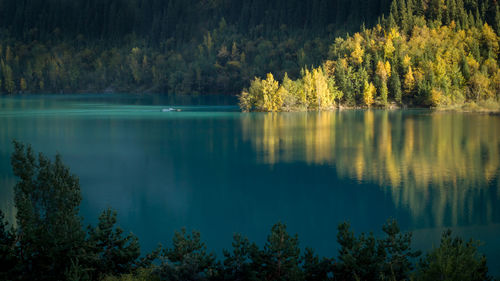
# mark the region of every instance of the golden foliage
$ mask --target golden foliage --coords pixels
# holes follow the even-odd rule
[[[370,107],[373,103],[374,101],[374,97],[376,93],[376,89],[374,85],[371,83],[365,82],[364,90],[363,95],[363,100],[366,106]]]
[[[404,89],[407,94],[411,93],[414,90],[415,86],[415,79],[413,75],[412,67],[410,66],[409,66],[407,74],[405,75],[404,82]]]
[[[498,56],[500,39],[492,28],[486,24],[479,28],[473,27],[462,29],[453,24],[434,27],[428,27],[424,22],[420,25],[415,25],[410,35],[395,28],[384,30],[379,26],[364,31],[347,38],[337,38],[328,53],[329,60],[325,61],[320,69],[304,69],[300,78],[284,87],[288,91],[282,91],[285,108],[279,108],[281,94],[276,96],[277,101],[268,106],[269,101],[256,101],[266,106],[255,106],[257,110],[271,111],[296,110],[320,110],[330,108],[337,104],[358,105],[374,105],[385,106],[390,102],[407,103],[418,106],[459,105],[473,101],[487,100],[499,97],[499,69]],[[376,85],[378,94],[373,95],[373,104],[369,99],[365,100],[366,83]],[[257,100],[268,97],[262,94],[255,96]]]
[[[377,69],[375,72],[380,79],[385,82],[389,76],[388,72],[387,74],[386,63],[385,65],[382,61],[378,61],[377,64]],[[389,64],[389,72],[391,68]]]
[[[431,92],[431,103],[433,106],[437,106],[440,105],[441,101],[442,92],[436,89],[432,89]]]

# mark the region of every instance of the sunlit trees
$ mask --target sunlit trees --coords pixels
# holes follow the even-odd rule
[[[365,82],[365,89],[363,93],[363,98],[364,104],[368,107],[369,107],[373,104],[374,100],[374,95],[375,97],[376,91],[375,86],[371,83]]]
[[[383,106],[387,105],[388,95],[387,79],[391,76],[391,71],[389,62],[385,63],[385,65],[382,61],[378,61],[375,74],[376,74],[376,81],[378,81],[378,85],[380,102]]]
[[[246,89],[240,94],[239,99],[240,108],[245,111],[251,110],[272,112],[279,111],[312,110],[327,110],[333,108],[336,101],[342,97],[342,93],[338,89],[333,78],[327,77],[322,68],[315,68],[311,70],[305,68],[302,72],[302,77],[296,81],[292,81],[286,73],[282,84],[275,80],[273,75],[269,73],[264,81],[256,77],[252,82],[249,89]]]
[[[406,94],[410,99],[412,94],[415,88],[416,83],[415,80],[413,73],[412,67],[410,65],[405,75],[404,76],[404,82],[403,84],[404,90]]]
[[[268,73],[266,79],[261,81],[261,87],[262,91],[260,94],[262,98],[262,103],[258,107],[263,111],[278,111],[281,106],[282,102],[282,98],[278,92],[279,86],[279,82],[275,80],[272,74]]]
[[[288,105],[277,111],[330,109],[340,106],[356,107],[371,106],[385,107],[392,104],[426,107],[459,107],[471,103],[482,103],[486,102],[494,108],[500,108],[496,81],[498,69],[499,38],[490,23],[497,8],[489,10],[490,17],[485,21],[485,11],[491,5],[485,2],[481,3],[481,11],[472,11],[463,1],[449,0],[422,1],[404,0],[396,0],[391,4],[389,17],[381,19],[381,24],[369,29],[365,29],[347,38],[337,38],[329,48],[328,57],[321,68],[329,86],[329,93],[334,102],[321,105],[323,84],[319,69],[303,68],[300,77],[294,81],[302,86],[301,107]],[[371,82],[376,90],[372,103],[367,90]],[[472,17],[473,24],[468,23]]]

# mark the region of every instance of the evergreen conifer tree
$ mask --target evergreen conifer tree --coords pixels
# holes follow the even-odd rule
[[[17,212],[17,235],[21,238],[19,242],[19,261],[22,267],[21,279],[40,280],[67,280],[67,273],[86,259],[85,252],[85,235],[81,225],[81,219],[78,214],[81,198],[79,182],[77,177],[71,174],[69,169],[62,163],[61,156],[57,154],[54,163],[41,153],[36,157],[31,147],[14,141],[14,152],[11,158],[14,175],[20,178],[14,189]]]

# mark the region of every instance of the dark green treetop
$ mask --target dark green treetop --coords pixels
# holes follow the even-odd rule
[[[14,141],[14,150],[11,161],[15,176],[20,179],[14,188],[15,198],[15,203],[17,210],[17,235],[21,238],[18,245],[22,279],[41,280],[66,280],[67,274],[74,265],[79,264],[79,260],[84,258],[85,233],[82,228],[81,219],[78,214],[81,198],[79,182],[77,177],[70,173],[69,169],[63,164],[60,155],[56,155],[54,163],[41,153],[36,158],[31,147]]]

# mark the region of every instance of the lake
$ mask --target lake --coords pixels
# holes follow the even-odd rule
[[[312,113],[240,113],[233,97],[183,97],[140,95],[71,95],[0,97],[0,206],[11,220],[15,217],[12,188],[15,182],[10,165],[13,139],[32,144],[34,149],[51,156],[59,151],[63,160],[80,179],[83,198],[81,213],[87,223],[95,223],[101,211],[109,207],[117,209],[119,226],[139,236],[143,251],[149,251],[159,243],[169,245],[174,231],[183,228],[199,230],[208,247],[220,257],[222,248],[230,248],[233,233],[243,233],[252,241],[263,244],[273,224],[280,221],[286,223],[290,233],[297,233],[302,246],[312,247],[322,256],[337,256],[336,234],[338,223],[348,220],[356,233],[372,231],[379,235],[387,218],[396,218],[404,231],[414,232],[414,247],[426,250],[438,245],[441,232],[450,227],[455,234],[483,241],[481,251],[487,255],[491,273],[500,274],[500,116],[468,113],[436,112],[425,110],[360,110]],[[161,112],[170,107],[183,110],[179,112]]]

